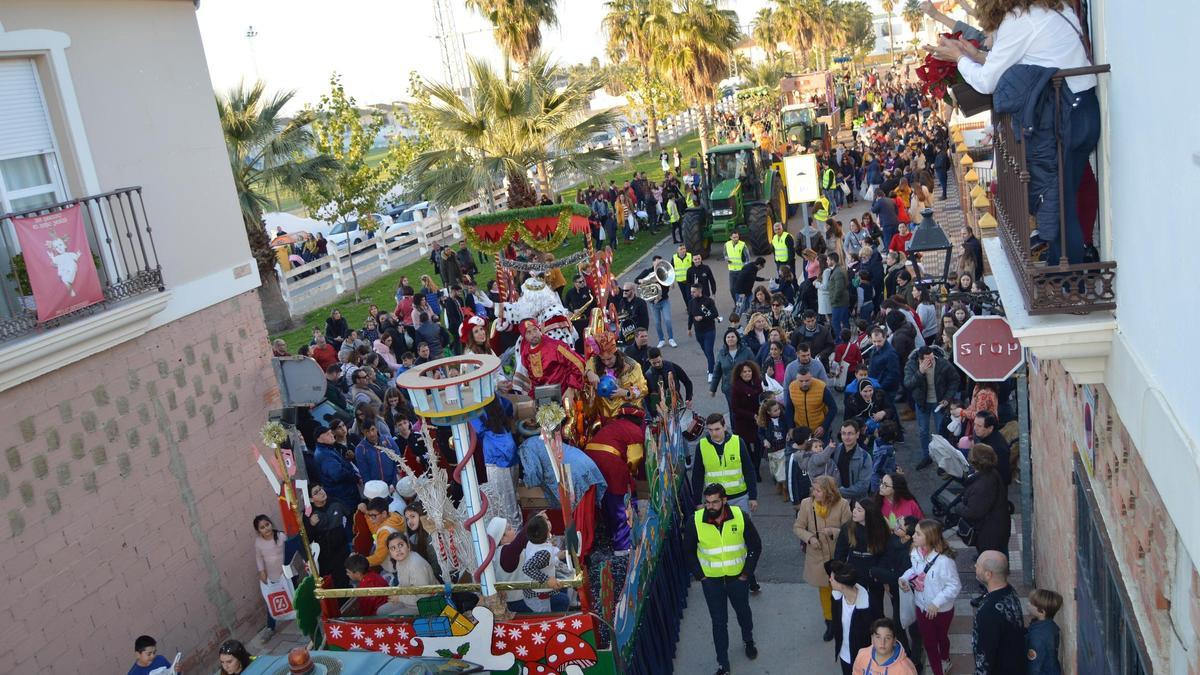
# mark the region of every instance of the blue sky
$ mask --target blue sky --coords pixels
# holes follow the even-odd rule
[[[442,79],[442,66],[435,34],[432,0],[203,0],[197,13],[214,88],[222,89],[260,77],[273,89],[296,89],[298,103],[313,101],[326,90],[329,76],[335,70],[341,73],[348,92],[364,104],[396,100],[405,96],[409,72],[415,70],[432,79]],[[604,38],[599,27],[605,12],[603,0],[559,0],[560,27],[544,31],[544,46],[563,63],[585,62],[594,56],[604,58]],[[457,29],[464,34],[468,53],[498,62],[498,54],[488,24],[460,1],[454,7]],[[737,11],[744,26],[768,0],[731,0],[726,6]],[[251,24],[258,35],[251,40],[245,36]]]

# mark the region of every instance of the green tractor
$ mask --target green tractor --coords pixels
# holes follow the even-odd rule
[[[753,255],[769,255],[772,251],[771,238],[775,222],[786,222],[786,198],[779,165],[772,165],[753,144],[743,143],[711,147],[704,159],[703,179],[700,206],[688,209],[682,216],[682,237],[689,251],[708,257],[712,242],[725,243],[735,231],[746,241]]]

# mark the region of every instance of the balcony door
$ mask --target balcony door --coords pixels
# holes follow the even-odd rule
[[[20,213],[65,201],[68,197],[60,166],[57,145],[34,61],[29,58],[0,58],[0,107],[0,214]],[[10,318],[22,308],[20,297],[24,294],[10,276],[13,257],[21,251],[10,221],[5,220],[0,227],[0,282],[3,286],[0,316]]]

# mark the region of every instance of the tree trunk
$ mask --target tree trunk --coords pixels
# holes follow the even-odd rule
[[[659,149],[657,110],[652,100],[647,96],[647,130],[648,140],[652,150]],[[649,65],[647,61],[642,61],[642,69],[645,81],[649,83],[651,79]]]
[[[698,119],[697,121],[702,155],[706,156],[709,148],[709,126],[707,114],[706,105],[702,104],[697,106],[697,111]]]
[[[893,65],[895,64],[894,43],[894,39],[892,21],[892,16],[891,12],[888,12],[888,24],[889,46],[889,52]]]
[[[289,307],[283,298],[277,275],[273,270],[268,274],[261,276],[261,284],[257,291],[264,317],[264,322],[269,334],[275,334],[292,329],[296,325],[290,314]]]
[[[536,166],[536,172],[539,184],[539,190],[543,196],[547,196],[553,199],[555,192],[552,187],[545,162],[539,162]]]
[[[508,175],[508,192],[506,209],[512,209],[525,208],[537,205],[536,197],[527,179],[524,171],[511,171]]]
[[[244,225],[247,232],[249,244],[259,270],[261,284],[258,293],[266,327],[269,333],[276,333],[295,327],[287,305],[283,299],[275,270],[276,260],[275,253],[270,247],[264,223],[260,218],[244,217]]]

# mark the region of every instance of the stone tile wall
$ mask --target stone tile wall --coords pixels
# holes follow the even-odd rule
[[[256,296],[250,292],[204,310],[121,345],[0,394],[6,424],[0,425],[0,564],[6,572],[0,590],[0,661],[14,672],[125,672],[130,664],[134,637],[143,633],[154,635],[169,659],[178,650],[195,659],[233,632],[265,620],[253,558],[252,518],[276,509],[267,482],[255,465],[252,449],[269,408],[279,406],[261,310]]]

